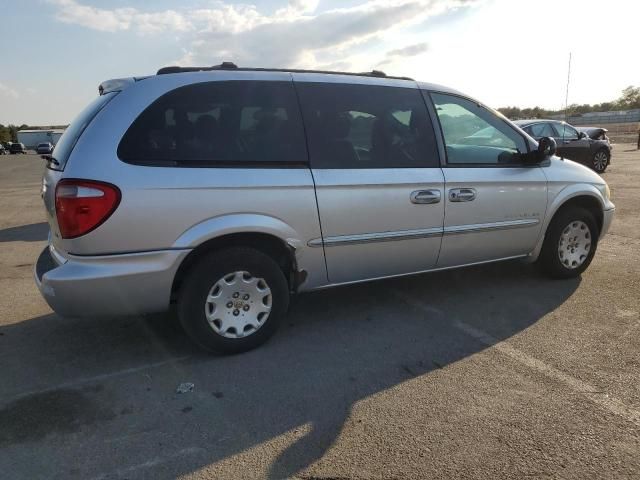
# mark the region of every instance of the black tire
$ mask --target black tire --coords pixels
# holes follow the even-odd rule
[[[610,152],[605,149],[606,148],[601,148],[595,152],[592,158],[592,169],[598,173],[604,173],[610,161]],[[603,164],[597,157],[602,155],[606,156],[606,160]]]
[[[272,258],[255,249],[238,247],[223,250],[209,254],[198,260],[186,275],[178,296],[178,318],[186,333],[194,342],[207,351],[222,354],[241,353],[257,347],[265,342],[274,334],[287,311],[289,302],[289,292],[288,283],[282,270]],[[263,324],[251,333],[239,338],[228,338],[216,332],[207,319],[205,312],[206,299],[213,286],[221,279],[229,274],[242,271],[250,272],[255,278],[264,280],[271,291],[271,310]]]
[[[541,253],[538,262],[543,271],[552,278],[560,279],[564,279],[576,277],[586,270],[591,262],[596,251],[599,235],[599,230],[596,222],[593,216],[588,210],[578,207],[569,207],[560,210],[553,218],[547,230]],[[582,222],[589,228],[590,249],[582,264],[574,268],[570,268],[563,263],[560,258],[559,249],[560,240],[564,230],[572,224],[579,221]]]

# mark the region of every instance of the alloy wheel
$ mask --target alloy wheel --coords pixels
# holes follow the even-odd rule
[[[594,159],[594,169],[599,172],[604,171],[607,165],[608,161],[608,157],[605,151],[599,151],[595,154]]]

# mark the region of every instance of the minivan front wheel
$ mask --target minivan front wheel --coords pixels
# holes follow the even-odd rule
[[[210,254],[199,260],[186,277],[180,290],[178,301],[178,314],[180,322],[190,338],[204,349],[217,353],[240,353],[254,348],[265,342],[276,330],[288,307],[289,297],[287,281],[281,269],[273,259],[259,251],[249,248],[232,248]]]
[[[552,220],[548,228],[539,260],[540,265],[547,274],[554,278],[570,278],[579,276],[590,264],[596,251],[599,231],[593,216],[588,210],[577,207],[570,207],[559,212]]]

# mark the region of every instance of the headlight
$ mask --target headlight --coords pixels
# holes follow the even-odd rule
[[[602,185],[595,185],[606,200],[610,200],[610,189],[608,185],[606,184]]]

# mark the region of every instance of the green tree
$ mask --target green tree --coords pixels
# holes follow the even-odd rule
[[[615,102],[619,109],[624,110],[640,108],[640,87],[629,86],[623,90],[620,98]]]
[[[0,142],[10,142],[11,140],[11,134],[9,128],[1,124],[0,125]]]
[[[17,132],[19,129],[19,127],[15,125],[9,125],[8,127],[10,134],[11,140],[12,142],[16,142],[18,141],[17,136]]]
[[[620,111],[618,110],[640,109],[640,87],[629,86],[623,90],[621,96],[614,101],[597,104],[584,104],[580,105],[576,104],[572,104],[567,107],[567,115],[583,114],[591,112]],[[542,118],[557,114],[564,113],[564,109],[558,110],[548,110],[537,107],[532,108],[504,107],[498,109],[502,114],[511,119],[536,118]]]

